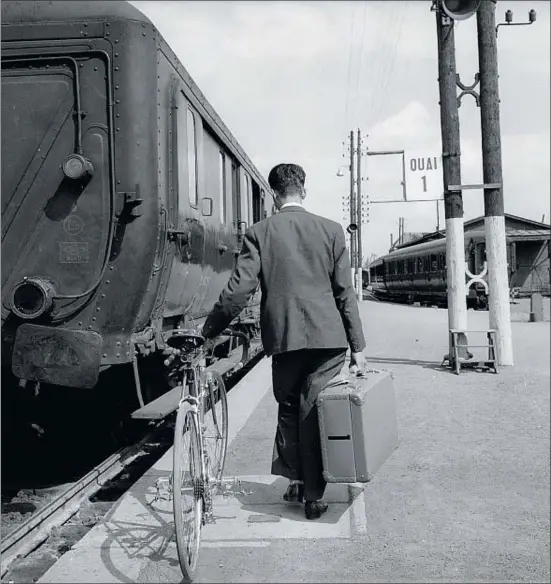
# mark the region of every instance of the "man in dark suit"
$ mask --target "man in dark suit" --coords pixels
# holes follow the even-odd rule
[[[316,398],[327,383],[338,374],[344,365],[347,348],[351,349],[351,367],[363,369],[366,365],[363,353],[365,342],[354,291],[343,229],[339,224],[306,211],[303,206],[305,174],[301,167],[293,164],[279,164],[269,173],[269,183],[274,193],[278,213],[251,226],[246,233],[234,272],[205,323],[202,333],[207,338],[216,337],[241,312],[261,280],[261,335],[266,355],[272,355],[273,392],[279,405],[278,420],[271,474],[283,475],[291,481],[284,500],[305,502],[305,514],[308,519],[316,519],[328,509],[322,499],[326,485],[323,474]]]

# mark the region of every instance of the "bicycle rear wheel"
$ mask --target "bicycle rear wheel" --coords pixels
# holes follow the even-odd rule
[[[203,421],[204,427],[203,442],[209,463],[209,476],[216,481],[220,481],[223,473],[226,457],[228,437],[228,411],[227,396],[224,382],[220,374],[214,372],[209,374],[209,379],[205,397],[203,401]]]
[[[203,484],[201,456],[199,441],[199,430],[197,422],[197,414],[192,412],[186,407],[181,405],[178,409],[175,428],[173,459],[173,504],[177,549],[181,568],[184,578],[191,582],[195,573],[199,551],[203,508]]]

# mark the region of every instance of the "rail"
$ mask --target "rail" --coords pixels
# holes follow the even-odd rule
[[[36,512],[26,521],[3,538],[0,543],[1,567],[1,577],[5,575],[14,560],[27,554],[47,539],[52,529],[63,524],[77,513],[83,501],[98,492],[105,483],[116,476],[128,465],[139,456],[141,449],[148,443],[152,441],[164,422],[160,422],[155,428],[133,445],[122,448],[113,454],[68,488],[44,507]]]

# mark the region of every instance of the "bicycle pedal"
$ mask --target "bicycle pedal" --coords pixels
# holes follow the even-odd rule
[[[164,501],[168,501],[172,500],[172,482],[169,477],[159,477],[154,484],[156,491],[155,495],[153,499],[149,504],[150,505],[160,500]]]

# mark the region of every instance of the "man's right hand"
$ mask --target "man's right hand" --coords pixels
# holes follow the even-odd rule
[[[367,367],[367,363],[365,355],[361,352],[351,352],[351,359],[349,367],[350,374],[360,374],[364,372]]]

